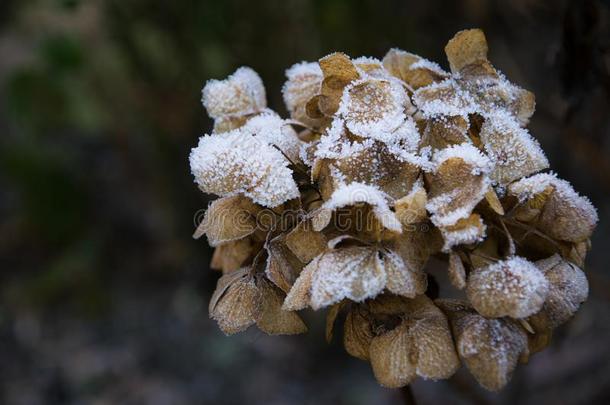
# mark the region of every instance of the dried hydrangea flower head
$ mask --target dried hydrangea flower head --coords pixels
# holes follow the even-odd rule
[[[210,80],[203,89],[203,104],[215,123],[213,133],[202,136],[190,156],[191,171],[200,190],[221,197],[211,203],[193,237],[205,236],[215,249],[210,267],[223,272],[210,302],[210,315],[224,332],[231,335],[254,325],[268,334],[293,334],[307,331],[297,311],[327,309],[327,340],[333,338],[335,322],[343,318],[343,342],[347,353],[369,362],[379,383],[387,387],[402,387],[418,377],[437,380],[450,378],[463,363],[483,387],[495,391],[506,385],[518,362],[549,345],[553,330],[571,318],[589,293],[583,266],[597,218],[596,208],[565,181],[546,171],[550,165],[540,146],[526,128],[535,106],[533,94],[508,81],[487,59],[488,47],[482,30],[459,31],[445,48],[451,71],[416,55],[394,48],[381,60],[365,57],[353,59],[342,53],[334,53],[314,62],[301,62],[287,69],[283,97],[291,119],[283,119],[267,107],[262,79],[250,68],[240,68],[225,80]],[[425,271],[429,257],[445,260],[451,285],[435,287],[438,283]],[[461,300],[438,298],[445,288],[454,288]]]

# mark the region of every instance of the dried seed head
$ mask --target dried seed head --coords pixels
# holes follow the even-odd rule
[[[524,318],[537,312],[541,309],[549,290],[549,284],[544,275],[534,264],[521,257],[513,257],[507,260],[498,262],[473,271],[468,278],[467,295],[474,308],[483,316],[494,318],[508,316],[515,318]]]

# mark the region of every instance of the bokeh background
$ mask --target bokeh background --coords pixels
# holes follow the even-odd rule
[[[188,164],[188,151],[211,126],[200,103],[200,91],[207,78],[222,78],[242,64],[257,69],[266,84],[270,106],[285,114],[280,91],[286,67],[301,60],[315,60],[335,50],[381,58],[390,47],[399,47],[447,65],[442,48],[458,29],[483,27],[490,43],[490,60],[512,80],[537,94],[537,111],[529,127],[547,152],[553,168],[595,202],[601,217],[587,266],[592,295],[573,321],[559,330],[550,349],[533,357],[528,366],[520,366],[509,386],[499,394],[486,393],[463,370],[448,382],[418,381],[412,385],[419,404],[610,404],[610,142],[610,4],[599,0],[469,0],[465,1],[291,0],[263,1],[241,0],[0,0],[0,404],[400,404],[400,393],[378,387],[367,364],[348,356],[337,341],[328,345],[323,340],[323,314],[305,313],[311,333],[295,337],[268,337],[254,329],[227,339],[207,316],[207,302],[219,275],[208,268],[211,251],[204,240],[192,240],[193,215],[209,202],[193,183]]]

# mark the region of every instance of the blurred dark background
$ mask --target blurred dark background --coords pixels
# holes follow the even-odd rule
[[[608,254],[610,228],[610,5],[599,0],[469,0],[465,1],[289,0],[266,1],[0,0],[0,404],[400,404],[399,393],[378,387],[367,364],[348,356],[337,341],[328,346],[323,339],[323,314],[305,313],[311,333],[295,337],[268,337],[254,329],[227,339],[208,318],[206,305],[218,275],[207,267],[211,252],[204,240],[192,240],[193,215],[208,203],[193,183],[188,164],[188,151],[211,126],[200,103],[200,90],[207,78],[222,78],[242,64],[258,70],[266,85],[270,107],[285,113],[280,91],[286,67],[301,60],[315,60],[337,49],[352,55],[382,57],[390,47],[401,47],[447,66],[442,47],[458,29],[483,27],[490,43],[490,59],[513,81],[537,93],[537,111],[529,127],[548,153],[552,167],[598,206],[601,221],[595,233],[587,267],[592,294],[575,319],[559,331],[551,347],[517,370],[511,384],[500,394],[486,393],[463,370],[449,382],[418,381],[412,386],[419,403],[576,404],[610,403],[610,278]]]

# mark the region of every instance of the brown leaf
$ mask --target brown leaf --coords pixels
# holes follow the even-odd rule
[[[285,235],[282,234],[267,243],[266,248],[268,255],[265,273],[268,278],[277,286],[286,293],[291,289],[295,281],[303,268],[303,264],[286,245],[285,239]]]
[[[304,263],[309,263],[312,259],[325,250],[327,241],[326,237],[320,232],[315,231],[311,222],[307,220],[303,220],[291,231],[285,236],[285,244],[300,261]]]
[[[448,269],[449,277],[451,284],[455,287],[461,290],[466,286],[466,274],[464,266],[460,257],[456,252],[452,251],[449,254],[449,265]]]
[[[403,322],[396,328],[384,334],[375,337],[371,340],[370,349],[370,361],[375,376],[378,382],[383,386],[390,388],[398,388],[409,384],[416,376],[416,368],[414,362],[412,350],[414,347],[412,339],[408,332],[407,324]]]

